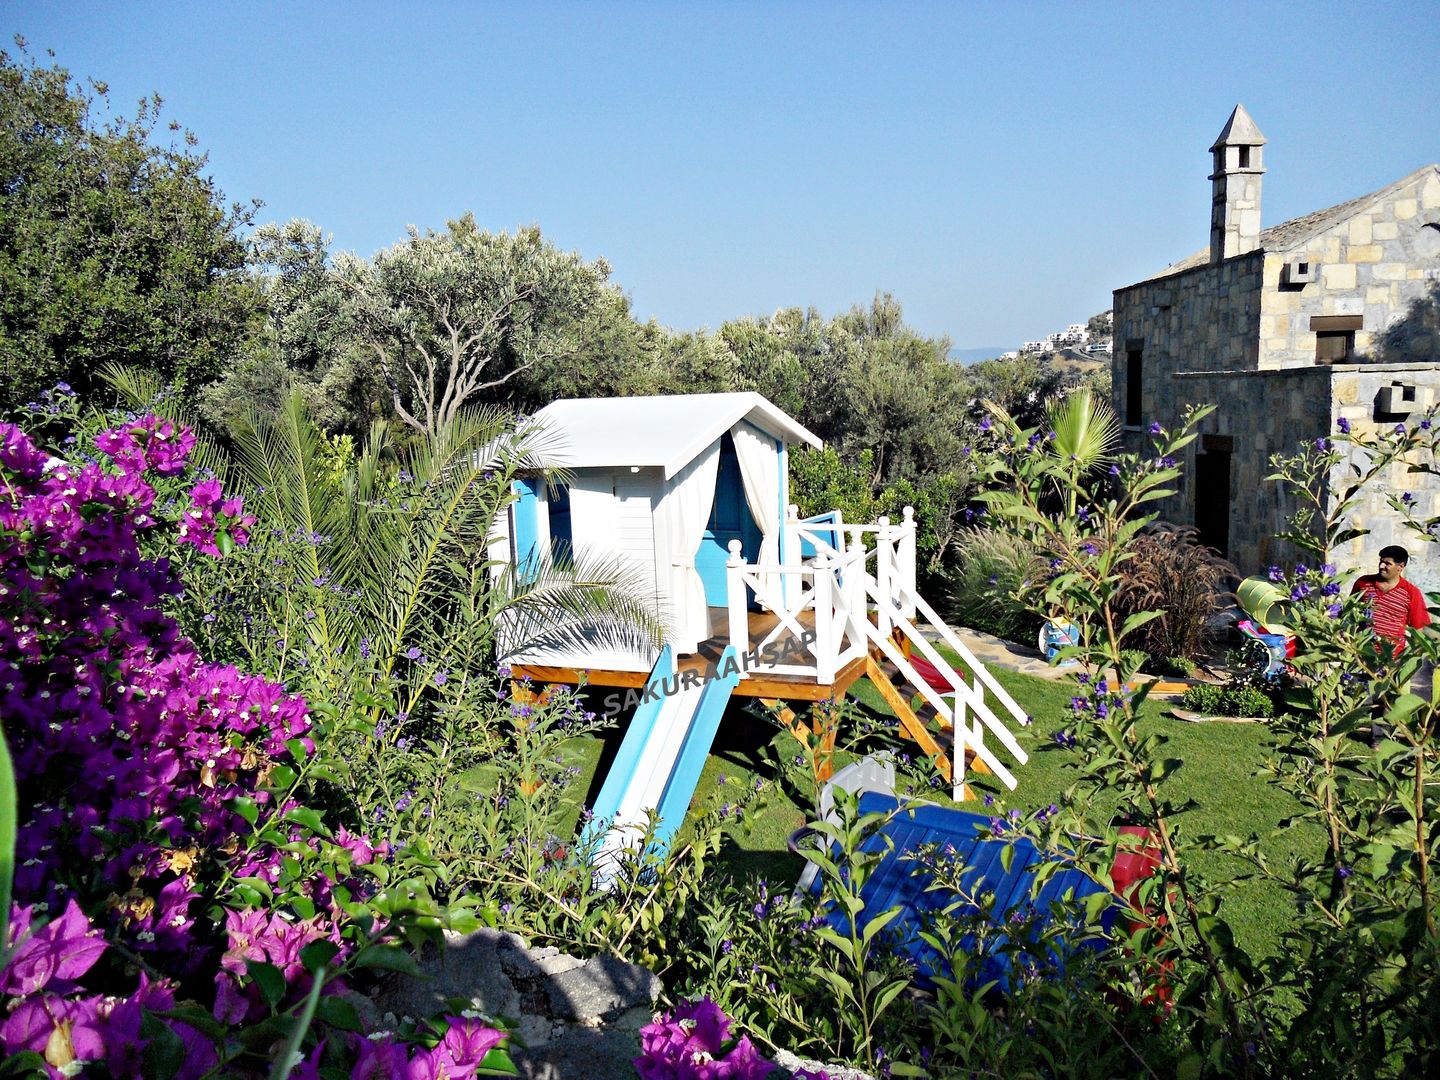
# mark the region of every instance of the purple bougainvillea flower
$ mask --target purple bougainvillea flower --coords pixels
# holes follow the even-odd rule
[[[72,898],[58,918],[32,931],[30,907],[14,907],[11,918],[12,938],[18,945],[0,976],[0,992],[14,997],[27,997],[43,989],[64,993],[71,989],[75,981],[85,974],[106,950],[106,944],[91,927],[89,921]]]
[[[448,1016],[444,1020],[449,1026],[441,1042],[434,1050],[435,1062],[446,1070],[445,1075],[459,1079],[463,1077],[473,1076],[487,1054],[505,1038],[504,1032],[491,1027],[476,1019]]]

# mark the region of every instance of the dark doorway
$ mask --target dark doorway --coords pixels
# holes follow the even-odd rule
[[[1198,530],[1200,542],[1215,549],[1224,557],[1229,558],[1228,548],[1231,480],[1231,454],[1229,450],[1209,449],[1196,455],[1195,488],[1195,524]]]

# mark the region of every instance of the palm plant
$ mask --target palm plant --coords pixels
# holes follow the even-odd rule
[[[251,505],[260,522],[291,537],[299,564],[289,569],[344,602],[298,609],[311,597],[288,590],[272,614],[283,629],[307,636],[312,659],[337,675],[346,667],[341,658],[364,651],[377,659],[379,679],[388,680],[418,649],[432,671],[444,670],[463,640],[490,646],[497,661],[528,646],[525,630],[544,634],[547,640],[603,639],[606,643],[642,647],[659,641],[664,630],[646,597],[618,563],[579,552],[560,563],[545,556],[519,574],[489,558],[497,519],[506,511],[516,476],[549,468],[554,440],[536,425],[516,425],[495,410],[470,411],[403,447],[394,446],[380,423],[352,460],[345,460],[310,419],[302,398],[295,394],[277,418],[251,420],[236,433],[236,473],[254,493]],[[408,713],[424,692],[414,687],[401,707]]]
[[[1113,410],[1107,403],[1094,396],[1089,387],[1084,387],[1051,404],[1047,411],[1047,420],[1054,437],[1047,442],[1057,470],[1068,482],[1056,485],[1066,502],[1066,514],[1075,514],[1079,479],[1095,469],[1111,461],[1119,444],[1120,424]]]
[[[363,740],[408,723],[410,736],[423,737],[437,723],[463,729],[467,760],[482,758],[505,737],[492,720],[497,665],[540,639],[548,644],[583,642],[642,649],[661,641],[665,632],[651,600],[617,561],[577,553],[532,560],[519,575],[491,552],[517,477],[547,471],[556,447],[544,429],[491,410],[466,411],[432,433],[397,446],[378,423],[361,447],[323,433],[298,393],[276,415],[254,416],[237,428],[229,460],[216,463],[257,519],[250,548],[217,564],[204,560],[187,569],[186,623],[217,659],[231,659],[285,681],[333,719],[332,775],[362,805],[378,797],[363,776]],[[121,392],[142,395],[136,406],[153,405],[148,386],[116,383]],[[160,401],[161,412],[177,403]]]

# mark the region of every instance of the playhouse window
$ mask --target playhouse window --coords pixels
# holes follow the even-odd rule
[[[570,492],[567,484],[552,484],[547,488],[546,499],[549,518],[549,529],[552,555],[557,564],[567,564],[571,562],[573,547]]]

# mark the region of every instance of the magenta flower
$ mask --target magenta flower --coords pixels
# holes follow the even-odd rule
[[[76,981],[86,973],[106,950],[106,943],[91,929],[89,921],[72,898],[59,918],[32,930],[30,907],[13,907],[11,918],[11,940],[18,944],[0,976],[0,993],[16,997],[27,997],[47,988],[62,993],[72,989]]]
[[[228,542],[241,547],[248,543],[249,529],[255,523],[255,517],[243,513],[243,499],[236,497],[226,498],[217,479],[212,478],[200,482],[190,491],[190,506],[185,512],[179,531],[179,540],[217,558],[224,554],[222,546]]]
[[[746,1036],[730,1043],[730,1020],[714,1002],[706,998],[695,1002],[685,1002],[655,1022],[640,1029],[642,1055],[632,1061],[641,1080],[762,1080],[774,1066],[761,1057]]]
[[[487,1054],[505,1038],[505,1033],[474,1019],[447,1016],[445,1020],[449,1026],[441,1042],[431,1053],[432,1062],[440,1071],[437,1075],[450,1080],[466,1080],[474,1075]]]

